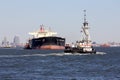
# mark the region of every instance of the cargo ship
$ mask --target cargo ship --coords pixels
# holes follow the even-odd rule
[[[93,47],[91,43],[91,41],[89,31],[88,22],[86,20],[86,10],[84,10],[84,21],[81,32],[82,36],[82,39],[80,41],[76,41],[75,45],[73,42],[71,45],[66,45],[64,52],[69,53],[94,53],[95,55],[96,51]]]
[[[25,49],[35,49],[50,50],[64,50],[65,48],[65,38],[59,37],[55,35],[58,33],[54,32],[53,32],[49,29],[45,29],[45,26],[44,25],[40,25],[40,29],[39,30],[34,32],[33,32],[28,33],[33,36],[33,38],[28,40],[28,42],[25,46]]]

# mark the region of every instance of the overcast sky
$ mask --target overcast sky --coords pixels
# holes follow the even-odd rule
[[[13,40],[14,36],[19,36],[21,42],[26,42],[30,35],[27,33],[30,32],[37,30],[41,24],[44,24],[46,26],[51,27],[52,31],[54,31],[58,33],[58,36],[64,37],[66,38],[66,42],[75,42],[76,40],[80,40],[80,32],[83,21],[83,10],[86,9],[87,13],[87,21],[89,22],[90,30],[91,37],[92,41],[95,41],[99,43],[107,42],[112,41],[116,42],[120,42],[120,0],[0,0],[0,42],[2,41],[4,37],[8,37],[7,38],[11,43]]]

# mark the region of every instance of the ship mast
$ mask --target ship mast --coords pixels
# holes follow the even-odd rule
[[[91,41],[89,32],[88,28],[89,30],[88,23],[86,20],[86,10],[84,10],[84,20],[83,27],[82,27],[85,37],[84,41],[88,43],[92,42]]]

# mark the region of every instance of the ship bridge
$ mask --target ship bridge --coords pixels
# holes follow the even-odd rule
[[[57,32],[53,32],[49,29],[50,30],[45,29],[43,25],[40,25],[40,30],[38,30],[34,32],[29,32],[29,34],[33,36],[35,38],[45,37],[54,36],[58,33]]]

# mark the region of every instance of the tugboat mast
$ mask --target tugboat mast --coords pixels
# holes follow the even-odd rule
[[[84,10],[84,20],[83,27],[82,27],[85,37],[84,41],[88,43],[90,43],[91,42],[90,37],[89,30],[88,32],[89,27],[88,26],[88,22],[86,20],[86,10]]]

